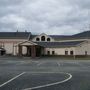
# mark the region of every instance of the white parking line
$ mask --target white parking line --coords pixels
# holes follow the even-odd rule
[[[68,62],[66,63],[75,64],[80,64],[77,62]]]
[[[33,61],[31,62],[39,63],[41,61]]]
[[[0,85],[0,87],[2,87],[7,84],[19,77],[26,73],[27,72],[24,72],[16,76],[4,83]]]
[[[39,66],[45,62],[41,62],[36,65]]]
[[[28,62],[22,61],[24,62],[17,63],[17,65],[22,65],[31,63],[32,62]]]
[[[24,90],[28,90],[37,89],[45,87],[47,87],[59,84],[69,81],[72,77],[73,76],[69,73],[65,73],[63,74],[67,74],[69,77],[66,79],[62,81],[57,82],[49,84],[38,86],[30,88],[22,89]],[[62,73],[62,72],[61,71],[61,73]]]
[[[57,62],[57,64],[60,68],[61,65],[60,62]]]

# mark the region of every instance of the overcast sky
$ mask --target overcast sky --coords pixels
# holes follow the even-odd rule
[[[90,0],[0,0],[0,31],[17,31],[17,28],[20,31],[25,31],[25,30],[29,31],[33,33],[38,33],[38,34],[42,33],[51,34],[68,35],[74,34],[80,32],[87,30],[90,28],[90,12],[89,14],[90,6]]]

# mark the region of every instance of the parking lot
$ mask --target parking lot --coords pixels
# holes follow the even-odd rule
[[[48,59],[50,58],[31,59],[21,58],[5,58],[7,59],[0,58],[0,90],[90,90],[90,61],[88,60],[64,60],[52,58]]]

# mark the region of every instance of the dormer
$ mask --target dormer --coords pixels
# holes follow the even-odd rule
[[[51,42],[55,40],[53,38],[49,36],[44,33],[43,33],[39,35],[38,35],[32,39],[32,41],[37,42]]]

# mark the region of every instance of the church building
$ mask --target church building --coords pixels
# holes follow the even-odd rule
[[[87,31],[73,35],[48,35],[44,33],[43,33],[39,35],[34,35],[30,32],[0,32],[0,54],[1,56],[6,55],[22,56],[33,57],[37,57],[44,56],[49,55],[47,56],[52,55],[50,56],[54,55],[57,56],[55,55],[68,56],[76,56],[80,55],[81,56],[90,55],[90,31]]]

